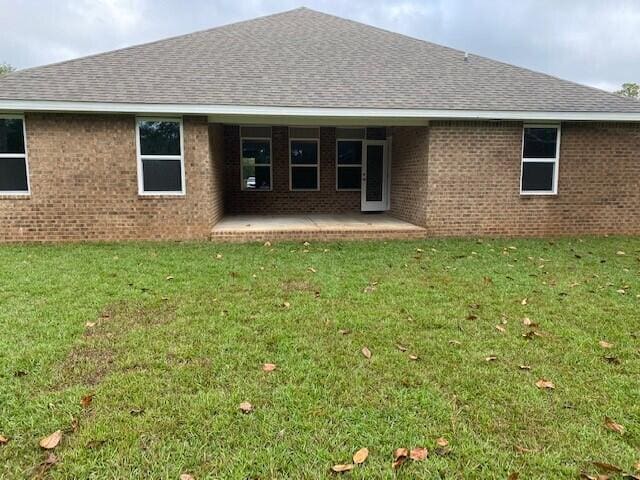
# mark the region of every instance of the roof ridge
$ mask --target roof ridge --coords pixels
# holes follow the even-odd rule
[[[220,29],[238,25],[250,22],[279,16],[292,13],[296,11],[304,10],[311,11],[318,13],[324,12],[318,12],[303,6],[288,10],[277,12],[243,20],[237,21],[203,29],[150,41],[113,49],[60,61],[47,64],[30,67],[13,71],[0,77],[0,81],[5,78],[38,69],[62,65],[105,55],[126,51],[140,47],[143,47],[177,39],[186,38],[195,35],[201,34]]]

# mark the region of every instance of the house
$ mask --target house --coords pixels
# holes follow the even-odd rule
[[[578,234],[640,234],[640,103],[582,85],[300,7],[295,10],[111,52],[12,73],[0,79],[0,242],[148,239],[381,238],[428,236],[532,236]]]

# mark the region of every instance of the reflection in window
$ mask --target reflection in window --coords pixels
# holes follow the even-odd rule
[[[184,167],[181,137],[182,133],[182,125],[180,120],[168,119],[152,120],[138,119],[139,166],[141,178],[139,188],[139,194],[165,194],[169,195],[184,194]]]

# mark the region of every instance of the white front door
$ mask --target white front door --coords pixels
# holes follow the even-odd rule
[[[361,211],[383,211],[389,208],[388,162],[387,141],[382,140],[378,141],[370,140],[365,140],[363,145],[362,179],[361,190]]]

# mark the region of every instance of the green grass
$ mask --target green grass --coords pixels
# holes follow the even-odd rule
[[[580,471],[596,472],[594,461],[615,464],[629,473],[640,459],[640,238],[588,238],[555,240],[433,240],[414,242],[246,245],[186,244],[146,244],[0,247],[0,433],[10,440],[0,447],[0,478],[178,478],[183,471],[200,478],[328,478],[332,464],[348,463],[356,449],[369,447],[370,459],[343,478],[455,478],[502,479],[517,471],[521,479],[576,478]],[[391,470],[394,448],[427,446],[430,458]],[[60,428],[66,433],[55,451],[59,462],[48,468],[40,466],[47,454],[38,447],[38,440]],[[524,316],[539,324],[540,337],[525,339]],[[627,428],[622,436],[602,426],[606,415]],[[450,451],[436,454],[436,438],[443,436],[450,441]],[[552,392],[536,389],[535,382],[544,377],[557,387]],[[90,408],[82,409],[79,399],[90,392],[96,394]],[[237,407],[243,400],[253,403],[254,412],[243,415]],[[275,372],[262,372],[265,361],[279,365]],[[364,345],[374,353],[369,361],[360,353]],[[602,349],[600,339],[613,343],[613,349]]]

